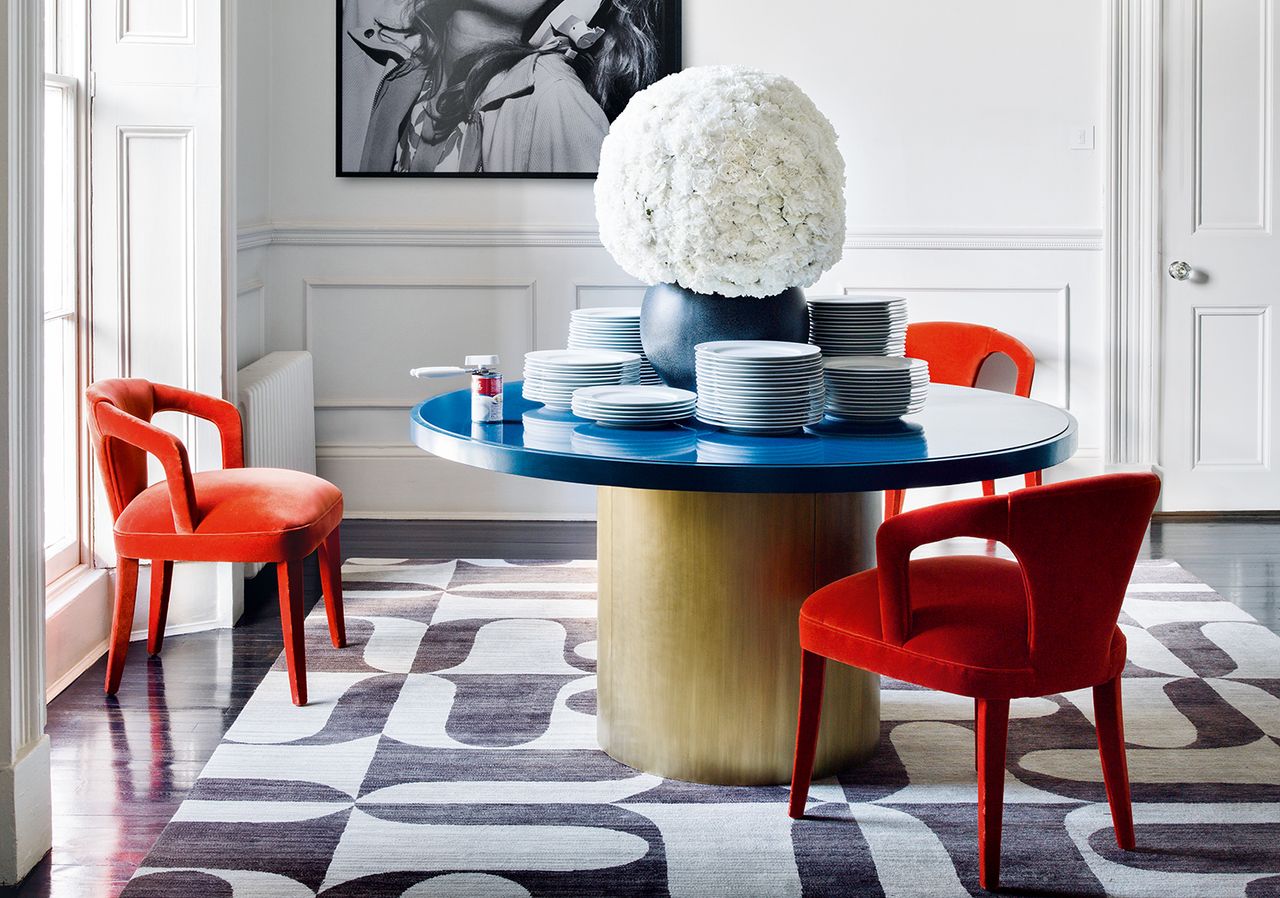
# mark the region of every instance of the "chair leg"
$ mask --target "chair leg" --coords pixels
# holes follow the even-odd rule
[[[1025,483],[1028,488],[1037,487],[1042,485],[1042,471],[1034,471],[1032,472],[1028,472],[1025,476]]]
[[[303,565],[301,560],[277,563],[277,575],[285,657],[294,705],[303,706],[307,701],[305,654]]]
[[[999,875],[1007,731],[1009,708],[1009,700],[979,700],[977,708],[978,757],[978,812],[979,876],[980,884],[984,889],[993,890],[999,886]]]
[[[905,497],[905,490],[886,490],[884,496],[884,502],[885,508],[884,515],[884,519],[887,520],[901,513],[904,505]]]
[[[825,674],[826,659],[821,655],[802,649],[801,677],[796,744],[789,807],[789,816],[799,820],[804,814],[817,748]]]
[[[1134,850],[1136,843],[1134,830],[1124,734],[1120,675],[1107,682],[1094,687],[1093,692],[1097,735],[1106,792],[1111,811],[1117,844],[1123,850]]]
[[[341,567],[342,563],[339,536],[339,528],[335,527],[319,548],[319,560],[323,597],[327,614],[331,640],[335,648],[342,648],[346,646],[345,622],[343,608]]]
[[[173,575],[173,561],[153,560],[151,564],[151,584],[148,641],[148,653],[153,656],[158,655],[162,648]]]
[[[116,591],[104,691],[109,695],[115,695],[118,690],[128,648],[134,615],[139,560],[120,557],[118,561],[116,577]]]

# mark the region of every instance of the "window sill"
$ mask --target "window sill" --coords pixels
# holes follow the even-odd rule
[[[109,575],[107,570],[84,564],[79,564],[47,585],[45,590],[46,598],[46,620],[50,619],[66,607],[76,602],[87,593],[99,588]]]

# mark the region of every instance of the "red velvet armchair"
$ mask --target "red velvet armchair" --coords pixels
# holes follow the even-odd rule
[[[344,503],[339,488],[315,476],[290,470],[244,467],[242,426],[237,407],[224,400],[140,379],[117,379],[95,382],[86,392],[90,430],[113,518],[118,564],[116,592],[105,691],[113,696],[119,687],[132,626],[140,558],[152,560],[148,650],[153,656],[161,651],[174,561],[276,562],[285,653],[294,704],[305,705],[307,700],[303,618],[304,606],[302,561],[318,548],[322,584],[332,642],[338,648],[345,646],[339,532]],[[181,440],[150,423],[155,413],[169,410],[178,411],[214,422],[221,438],[223,470],[193,473]],[[147,487],[147,454],[154,456],[163,467],[165,480]]]
[[[1089,687],[1093,688],[1098,745],[1117,841],[1122,849],[1135,847],[1123,730],[1120,675],[1126,661],[1126,641],[1117,621],[1126,587],[1159,491],[1159,479],[1149,474],[1120,474],[1073,481],[916,510],[884,522],[877,535],[877,568],[839,580],[808,597],[801,611],[802,678],[790,815],[799,819],[804,813],[817,743],[825,666],[827,659],[976,700],[979,868],[981,885],[990,890],[998,885],[1007,725],[1011,698],[1049,695]],[[954,556],[909,560],[913,548],[961,535],[996,540],[1007,545],[1018,561],[982,556]]]
[[[975,386],[984,363],[993,355],[1002,354],[1008,356],[1016,366],[1015,396],[1030,397],[1036,362],[1034,355],[1026,345],[1010,335],[988,326],[959,322],[936,321],[913,324],[908,327],[906,342],[906,356],[928,361],[931,382],[968,387]],[[886,490],[885,495],[885,521],[902,512],[905,497],[905,490]],[[1025,474],[1026,487],[1040,486],[1042,479],[1040,470]],[[995,485],[993,481],[983,481],[983,496],[995,495]]]

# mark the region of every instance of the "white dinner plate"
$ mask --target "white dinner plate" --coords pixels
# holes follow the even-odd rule
[[[639,320],[641,312],[641,307],[599,307],[595,308],[576,309],[571,311],[571,319],[630,319]]]
[[[743,340],[741,341],[715,341],[699,344],[695,348],[696,353],[714,357],[721,361],[729,362],[750,361],[754,362],[771,361],[784,362],[810,358],[814,355],[814,347],[807,344],[776,341]]]
[[[906,358],[891,358],[875,356],[865,357],[848,357],[837,360],[830,360],[825,363],[828,371],[841,371],[848,370],[852,371],[873,370],[902,371],[917,369],[927,370],[928,364],[924,359]]]
[[[640,361],[636,354],[606,350],[560,350],[539,350],[526,353],[525,358],[526,362],[540,363],[573,367],[596,365],[614,365]]]
[[[865,306],[889,306],[900,305],[905,306],[907,301],[905,297],[882,295],[834,295],[830,296],[812,296],[806,297],[807,304],[819,306],[848,306],[852,307]]]

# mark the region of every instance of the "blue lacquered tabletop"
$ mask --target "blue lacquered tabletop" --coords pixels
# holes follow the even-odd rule
[[[962,483],[1003,477],[1049,468],[1070,458],[1077,445],[1076,421],[1069,413],[1044,403],[996,392],[933,384],[924,411],[889,425],[854,425],[829,419],[793,434],[761,436],[732,434],[694,421],[657,429],[623,429],[596,424],[524,399],[518,382],[505,386],[505,422],[485,425],[470,422],[470,392],[464,389],[435,397],[412,408],[410,436],[419,447],[438,456],[475,467],[543,479],[607,486],[712,492],[809,493],[865,491]]]

